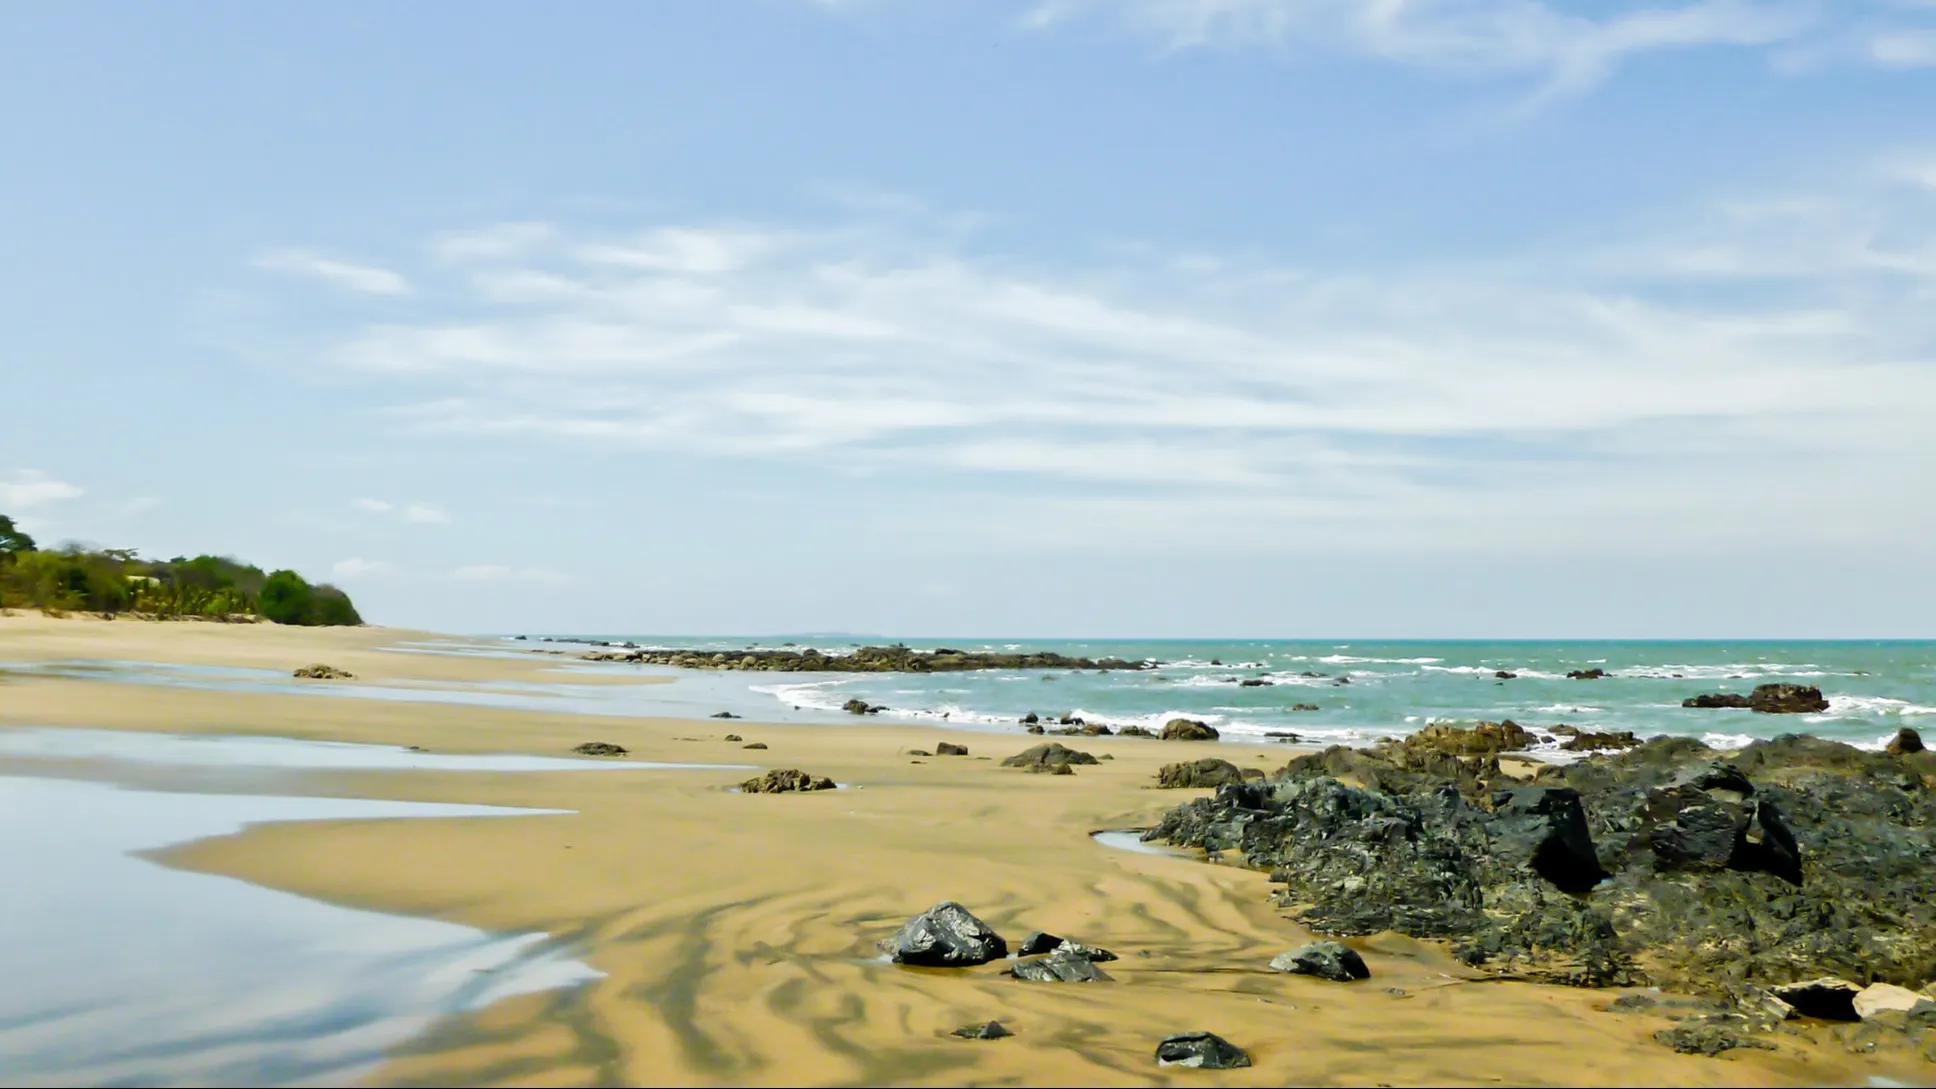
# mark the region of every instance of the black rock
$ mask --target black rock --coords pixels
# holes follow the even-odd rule
[[[729,711],[723,711],[712,714],[710,717],[718,719],[736,719],[741,717]]]
[[[1208,1069],[1228,1069],[1248,1067],[1252,1064],[1246,1052],[1215,1034],[1204,1032],[1192,1032],[1170,1036],[1161,1042],[1154,1053],[1160,1066],[1181,1066]]]
[[[1077,955],[1065,944],[1046,955],[1031,957],[1016,961],[1009,973],[1019,980],[1042,982],[1106,982],[1112,979],[1088,958]]]
[[[966,1039],[992,1040],[1009,1037],[1014,1034],[1000,1022],[991,1020],[985,1023],[966,1025],[952,1031],[952,1035]]]
[[[1772,994],[1790,1006],[1801,1016],[1836,1021],[1856,1021],[1860,1019],[1853,1001],[1862,988],[1847,980],[1831,976],[1769,988]]]
[[[1037,772],[1053,772],[1058,768],[1067,768],[1071,765],[1094,764],[1098,762],[1092,754],[1068,748],[1057,742],[1048,742],[1033,747],[1001,761],[1003,767],[1018,767]]]
[[[1497,792],[1493,798],[1495,818],[1491,832],[1495,853],[1510,865],[1526,866],[1566,893],[1587,892],[1607,875],[1599,863],[1577,790],[1569,788],[1533,786]]]
[[[1015,950],[1017,956],[1034,956],[1050,953],[1065,942],[1061,937],[1041,931],[1029,932]]]
[[[1600,679],[1607,676],[1605,670],[1595,667],[1584,670],[1572,670],[1567,673],[1568,679]]]
[[[1370,971],[1360,954],[1339,942],[1319,942],[1276,956],[1270,963],[1270,967],[1278,971],[1313,976],[1338,982],[1348,982],[1370,978]]]
[[[1781,683],[1757,685],[1749,697],[1750,709],[1760,713],[1783,714],[1820,712],[1828,709],[1829,703],[1818,687]]]
[[[945,741],[938,743],[935,751],[936,755],[951,755],[966,756],[970,752],[965,746]]]
[[[1898,756],[1925,752],[1925,746],[1918,731],[1907,726],[1899,728],[1895,737],[1887,744],[1886,751],[1889,755]]]
[[[1271,686],[1275,683],[1267,679],[1259,678],[1244,679],[1240,683],[1240,687],[1262,687]]]
[[[949,901],[938,904],[910,920],[881,945],[893,962],[909,965],[935,967],[967,967],[1005,958],[1008,951],[1006,941],[958,903]]]
[[[612,743],[598,742],[587,742],[575,746],[572,751],[581,755],[598,756],[623,756],[628,754],[628,750],[621,746]]]
[[[1039,716],[1033,712],[1029,712],[1019,720],[1021,724],[1028,725],[1033,725],[1039,722]]]
[[[1504,670],[1497,670],[1494,675],[1496,679],[1515,679],[1519,676],[1516,673]]]

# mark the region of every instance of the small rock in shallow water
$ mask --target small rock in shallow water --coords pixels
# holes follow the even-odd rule
[[[952,1031],[952,1035],[966,1039],[992,1040],[1009,1037],[1014,1034],[1000,1022],[992,1020],[984,1023],[963,1026]]]
[[[1252,1061],[1246,1052],[1215,1034],[1204,1032],[1193,1032],[1169,1036],[1158,1045],[1155,1056],[1160,1066],[1181,1066],[1206,1069],[1229,1069],[1249,1067]]]
[[[881,945],[895,963],[932,967],[965,967],[986,963],[1006,957],[1008,950],[1005,940],[958,903],[946,900],[911,919]]]
[[[836,784],[830,778],[814,776],[797,769],[777,769],[766,772],[763,776],[747,780],[739,786],[743,793],[777,793],[818,791],[836,789]]]
[[[1288,973],[1308,975],[1339,982],[1348,982],[1370,978],[1369,968],[1357,952],[1339,942],[1318,942],[1277,956],[1269,963],[1272,969]]]
[[[596,756],[622,756],[628,754],[628,750],[616,744],[601,742],[586,742],[574,747],[573,752],[583,755]]]
[[[1109,982],[1113,978],[1095,967],[1092,961],[1071,951],[1066,943],[1047,955],[1027,958],[1016,962],[1009,973],[1019,980],[1043,982]]]

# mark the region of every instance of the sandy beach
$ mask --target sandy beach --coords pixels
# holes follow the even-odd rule
[[[1825,1025],[1793,1029],[1773,1051],[1739,1049],[1717,1059],[1676,1055],[1651,1039],[1666,1017],[1605,1010],[1618,993],[1476,979],[1438,946],[1388,934],[1355,941],[1374,977],[1348,986],[1269,972],[1270,957],[1313,939],[1269,904],[1267,875],[1198,858],[1134,853],[1097,844],[1093,831],[1147,826],[1193,792],[1152,789],[1160,765],[1204,754],[1188,744],[1112,737],[1063,740],[1105,759],[1073,776],[1026,775],[998,764],[1037,739],[874,724],[837,727],[587,716],[413,702],[208,691],[0,672],[0,725],[244,734],[419,746],[434,752],[562,754],[584,740],[616,742],[638,760],[804,768],[848,787],[809,795],[747,796],[729,789],[752,772],[643,770],[612,773],[309,772],[301,794],[566,809],[571,815],[481,820],[343,821],[261,826],[167,851],[163,862],[339,904],[561,938],[605,978],[576,989],[515,998],[435,1026],[369,1079],[379,1085],[803,1084],[1856,1084],[1871,1076],[1924,1079],[1928,1067],[1912,1055],[1851,1056]],[[117,661],[291,669],[322,661],[384,686],[557,682],[556,660],[399,653],[385,649],[442,637],[402,631],[12,617],[0,618],[0,662]],[[1038,928],[1116,951],[1107,984],[1019,983],[992,965],[963,970],[909,969],[882,962],[875,945],[910,916],[942,900],[958,900],[1013,941]],[[1165,1035],[1210,1030],[1249,1050],[1255,1066],[1223,1073],[1157,1068],[1151,1053]],[[95,777],[102,772],[79,760],[0,758],[5,774]],[[1223,745],[1215,754],[1259,769],[1282,766],[1284,748]],[[966,1042],[949,1030],[993,1018],[1013,1029],[1013,1039]],[[942,740],[966,741],[968,757],[915,756]]]

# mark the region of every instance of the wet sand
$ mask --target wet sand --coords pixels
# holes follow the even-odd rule
[[[396,1055],[374,1084],[637,1084],[1859,1084],[1874,1075],[1924,1082],[1931,1068],[1911,1055],[1850,1056],[1824,1025],[1779,1038],[1779,1051],[1734,1051],[1719,1059],[1678,1056],[1650,1039],[1665,1017],[1603,1012],[1616,993],[1470,979],[1440,948],[1387,934],[1356,942],[1375,975],[1346,986],[1268,972],[1269,957],[1312,938],[1269,905],[1266,876],[1233,866],[1104,848],[1089,832],[1145,825],[1193,792],[1151,789],[1158,765],[1213,753],[1247,766],[1278,767],[1286,750],[1110,738],[1063,740],[1109,760],[1067,777],[1020,774],[996,762],[1040,739],[892,726],[817,727],[641,719],[155,688],[59,678],[0,677],[0,724],[252,733],[421,746],[437,751],[560,754],[585,739],[619,742],[641,760],[742,762],[825,774],[856,788],[791,797],[730,793],[743,771],[643,771],[616,773],[305,772],[303,793],[577,810],[566,817],[274,824],[172,850],[165,861],[349,906],[408,913],[494,930],[553,932],[607,977],[575,991],[519,997],[444,1023]],[[0,660],[68,658],[294,667],[322,660],[379,680],[545,681],[554,662],[389,654],[378,648],[426,636],[382,630],[312,631],[204,624],[57,621],[0,617]],[[882,964],[873,945],[910,915],[946,898],[960,901],[1012,940],[1040,928],[1115,950],[1111,983],[1043,984],[1013,981],[995,965],[951,973]],[[1152,1050],[1165,1034],[1211,1030],[1252,1052],[1255,1067],[1223,1073],[1157,1068]],[[958,1041],[947,1030],[995,1017],[1017,1034],[999,1041]],[[969,745],[967,757],[910,757],[946,738]],[[45,759],[24,772],[92,776],[88,768]],[[728,732],[771,746],[761,753],[722,739]]]

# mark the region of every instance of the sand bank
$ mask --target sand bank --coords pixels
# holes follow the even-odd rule
[[[575,991],[516,998],[444,1024],[400,1052],[374,1080],[384,1084],[1473,1084],[1855,1084],[1872,1075],[1919,1079],[1929,1069],[1913,1056],[1849,1056],[1824,1027],[1783,1039],[1779,1051],[1736,1051],[1718,1060],[1677,1056],[1650,1039],[1664,1017],[1602,1012],[1615,993],[1472,980],[1438,947],[1388,935],[1359,942],[1375,977],[1346,986],[1269,973],[1269,958],[1312,937],[1268,905],[1266,876],[1234,867],[1099,847],[1090,831],[1144,825],[1190,793],[1150,789],[1158,765],[1203,752],[1188,744],[1110,737],[1068,742],[1109,760],[1068,777],[1018,774],[996,762],[1037,739],[879,725],[820,727],[634,719],[109,685],[77,679],[0,678],[0,723],[255,733],[423,746],[435,751],[561,753],[582,740],[616,741],[644,760],[748,762],[825,774],[856,788],[801,796],[746,796],[728,790],[745,772],[645,771],[601,775],[342,771],[304,775],[306,793],[576,810],[563,817],[271,825],[173,850],[167,861],[345,905],[401,912],[491,929],[562,934],[605,978]],[[82,623],[0,618],[0,660],[64,658],[296,665],[316,660],[395,679],[532,680],[553,663],[388,654],[379,648],[412,636],[378,630],[310,631],[198,624]],[[1013,940],[1038,927],[1117,951],[1110,984],[1018,983],[993,965],[957,972],[904,969],[878,961],[874,945],[908,916],[944,898],[961,901]],[[1157,1069],[1151,1052],[1165,1034],[1213,1030],[1252,1052],[1253,1069],[1219,1073]],[[992,1042],[954,1040],[950,1028],[1001,1018],[1017,1035]],[[1282,763],[1283,750],[1222,745],[1215,754],[1261,768]],[[913,757],[944,739],[968,742],[969,757]],[[100,775],[80,762],[42,761],[41,773]],[[727,732],[771,747],[747,752]]]

